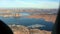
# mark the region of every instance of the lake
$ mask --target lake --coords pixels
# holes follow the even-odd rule
[[[28,26],[32,25],[37,24],[45,25],[46,27],[39,28],[45,30],[52,31],[52,28],[54,24],[53,23],[53,22],[44,21],[46,20],[42,18],[37,19],[33,18],[22,18],[24,17],[16,18],[13,17],[7,18],[0,17],[0,19],[6,23],[7,24],[17,24],[21,25]]]

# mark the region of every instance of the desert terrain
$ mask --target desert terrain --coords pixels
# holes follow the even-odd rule
[[[52,15],[46,14],[43,14],[39,15],[31,15],[26,17],[29,18],[36,18],[37,19],[42,18],[46,20],[46,21],[50,21],[55,22],[57,15],[50,14]]]
[[[51,34],[51,31],[47,31],[38,29],[29,29],[28,27],[19,25],[14,25],[16,26],[10,26],[10,27],[12,30],[14,34]]]
[[[21,17],[23,15],[19,14],[22,12],[23,14],[23,12],[31,14],[28,16],[25,17],[27,18],[33,18],[37,19],[42,18],[46,20],[47,21],[52,21],[54,24],[57,16],[56,12],[57,14],[57,10],[55,9],[17,9],[11,8],[13,9],[0,9],[0,16],[4,17],[4,18],[8,17],[6,18],[13,17]],[[9,27],[12,29],[12,30],[14,34],[51,34],[51,31],[42,30],[38,29],[29,29],[28,27],[19,25],[17,27],[16,25],[14,26],[15,25]]]
[[[19,8],[21,9],[17,8],[5,9],[0,8],[0,13],[1,11],[0,16],[7,17],[14,17],[12,16],[16,17],[20,17],[23,16],[19,13],[23,12],[21,13],[29,13],[31,15],[25,17],[30,18],[39,18],[37,19],[42,18],[46,20],[46,21],[50,21],[55,22],[58,10],[59,9],[27,9]]]

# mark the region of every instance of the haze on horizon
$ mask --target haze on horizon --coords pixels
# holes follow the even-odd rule
[[[54,9],[59,7],[59,0],[0,0],[0,8],[33,8],[46,9]]]

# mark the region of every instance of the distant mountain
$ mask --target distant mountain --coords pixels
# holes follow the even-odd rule
[[[33,9],[29,8],[31,9],[27,9],[23,8],[25,9],[17,8],[19,9],[15,8],[14,9],[12,8],[10,9],[0,9],[1,12],[5,11],[5,12],[9,10],[9,11],[14,12],[27,12],[32,14],[33,13],[44,14],[57,14],[58,10],[59,9]]]

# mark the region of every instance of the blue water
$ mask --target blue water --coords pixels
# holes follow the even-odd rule
[[[54,25],[53,22],[50,22],[46,21],[42,18],[38,19],[32,18],[21,18],[23,17],[18,18],[10,17],[11,18],[6,18],[0,17],[1,20],[3,21],[7,24],[17,24],[27,26],[37,24],[45,25],[47,27],[38,28],[44,30],[52,31],[53,25]]]

